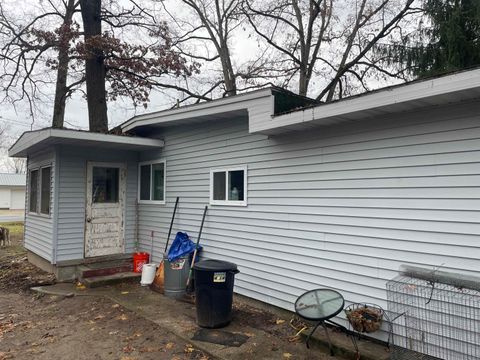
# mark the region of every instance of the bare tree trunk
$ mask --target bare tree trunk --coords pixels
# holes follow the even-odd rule
[[[105,84],[106,72],[104,62],[104,55],[102,49],[92,46],[88,48],[90,54],[86,60],[86,69],[85,74],[86,78],[87,98],[89,118],[89,130],[95,132],[108,132],[108,123]],[[80,0],[81,12],[83,21],[85,44],[92,44],[88,41],[95,37],[100,37],[102,33],[101,26],[101,0]]]
[[[70,33],[69,29],[72,23],[72,19],[75,9],[75,0],[68,0],[64,20],[60,37],[60,43],[58,47],[58,64],[56,86],[52,127],[57,128],[63,128],[66,103],[68,89],[67,85],[69,58],[68,49],[69,51]]]

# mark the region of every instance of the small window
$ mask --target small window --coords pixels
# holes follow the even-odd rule
[[[141,163],[139,167],[139,203],[165,203],[165,161],[155,160],[157,161],[145,162]]]
[[[92,190],[92,197],[93,203],[117,203],[119,200],[119,168],[101,167],[93,167]]]
[[[39,182],[38,175],[39,170],[31,170],[30,172],[29,193],[29,212],[33,212],[34,213],[38,212],[38,180]]]
[[[214,205],[228,205],[247,206],[247,170],[245,166],[241,168],[223,169],[216,169],[211,171],[211,188],[210,203]]]
[[[46,167],[41,169],[41,180],[40,213],[43,214],[50,215],[51,190],[51,167]]]

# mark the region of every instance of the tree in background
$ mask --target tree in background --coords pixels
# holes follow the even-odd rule
[[[480,1],[476,0],[424,0],[423,5],[425,19],[418,31],[403,37],[402,42],[393,46],[379,47],[378,52],[386,55],[390,62],[408,68],[415,77],[426,77],[480,65]]]
[[[276,50],[277,54],[277,63],[284,71],[288,79],[287,83],[297,82],[297,92],[301,95],[315,94],[317,100],[331,101],[335,98],[341,98],[361,89],[368,91],[367,82],[370,76],[382,76],[402,79],[402,74],[394,74],[384,70],[372,50],[375,45],[381,41],[388,42],[400,35],[405,19],[417,12],[413,6],[414,0],[346,0],[342,2],[330,0],[275,0],[263,1],[245,0],[244,11],[252,28],[262,42]],[[311,84],[312,80],[316,80],[313,90]]]
[[[0,8],[0,58],[4,72],[0,76],[0,87],[5,93],[4,101],[14,104],[26,100],[30,107],[31,117],[35,114],[41,104],[49,103],[51,94],[45,92],[49,85],[56,84],[52,126],[63,127],[66,100],[75,92],[84,92],[84,85],[87,84],[86,96],[89,110],[89,126],[91,131],[104,132],[108,130],[108,120],[106,111],[107,101],[127,96],[135,106],[147,105],[152,88],[168,89],[176,87],[170,83],[172,78],[187,77],[198,70],[196,64],[190,64],[177,52],[172,49],[168,29],[163,22],[158,22],[155,17],[148,16],[143,7],[132,1],[129,8],[119,6],[115,0],[102,5],[100,0],[81,0],[82,18],[78,16],[78,3],[70,0],[66,3],[52,0],[38,8],[33,9],[27,16],[18,18],[13,11],[7,13],[3,4]],[[107,28],[102,31],[102,23]]]

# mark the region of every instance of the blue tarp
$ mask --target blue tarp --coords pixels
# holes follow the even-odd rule
[[[168,261],[172,262],[182,257],[190,254],[194,252],[196,244],[190,240],[188,234],[184,232],[177,232],[176,236],[172,244],[168,253]],[[200,251],[201,246],[197,247]]]

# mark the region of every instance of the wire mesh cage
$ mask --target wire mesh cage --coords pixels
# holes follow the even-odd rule
[[[431,280],[422,279],[404,275],[400,275],[387,283],[387,301],[388,311],[395,316],[401,316],[393,325],[392,360],[427,360],[436,359],[459,360],[475,360],[480,359],[480,295],[479,291]]]

